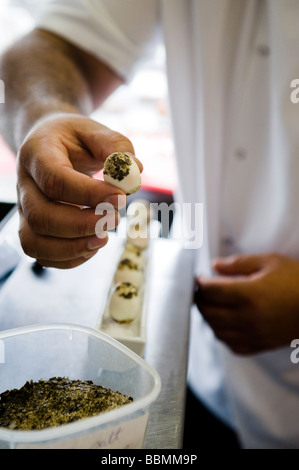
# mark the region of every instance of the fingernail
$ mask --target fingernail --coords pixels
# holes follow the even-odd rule
[[[100,248],[106,244],[107,240],[107,232],[103,231],[97,235],[90,238],[89,238],[87,246],[90,251],[95,250]]]
[[[126,204],[127,200],[126,195],[118,194],[114,194],[106,197],[105,202],[107,202],[110,204],[112,204],[115,209],[119,210],[126,206]]]

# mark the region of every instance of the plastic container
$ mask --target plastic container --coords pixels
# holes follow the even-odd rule
[[[68,377],[72,379],[91,380],[95,383],[133,397],[133,402],[117,409],[75,422],[43,430],[21,431],[0,427],[0,448],[100,448],[105,449],[142,448],[151,405],[160,392],[161,383],[157,372],[136,354],[112,338],[94,329],[70,324],[39,324],[0,332],[0,393],[6,390],[22,387],[27,380],[47,379],[56,376]]]

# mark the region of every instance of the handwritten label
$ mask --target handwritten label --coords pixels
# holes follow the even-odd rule
[[[82,436],[66,439],[56,440],[51,442],[39,443],[20,443],[16,448],[23,449],[105,449],[138,449],[142,448],[143,444],[146,427],[149,415],[148,412],[138,418],[120,423],[116,425],[81,435]]]

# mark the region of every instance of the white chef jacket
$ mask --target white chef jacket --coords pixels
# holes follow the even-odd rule
[[[235,253],[261,253],[273,250],[299,259],[299,214],[298,208],[299,185],[299,137],[298,126],[299,106],[291,102],[291,81],[299,76],[299,39],[298,34],[299,0],[58,0],[46,5],[38,25],[62,35],[103,60],[128,81],[137,68],[152,52],[159,37],[163,38],[166,48],[169,94],[178,171],[180,176],[179,200],[192,203],[202,202],[204,206],[204,237],[202,247],[194,252],[197,259],[196,272],[210,273],[210,258]],[[219,416],[238,431],[244,448],[299,448],[299,365],[291,363],[289,347],[248,357],[236,356],[217,340],[198,312],[192,312],[188,381],[195,393]]]

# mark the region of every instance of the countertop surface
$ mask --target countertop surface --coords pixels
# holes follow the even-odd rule
[[[182,449],[186,382],[189,327],[189,315],[193,294],[193,251],[184,249],[178,241],[155,237],[151,242],[150,274],[147,285],[148,292],[146,328],[146,344],[143,358],[159,373],[162,384],[161,393],[152,407],[144,447],[148,449]],[[0,330],[39,323],[52,322],[71,323],[94,327],[105,306],[108,292],[119,253],[119,247],[123,240],[113,232],[110,236],[108,244],[94,257],[83,265],[70,270],[45,269],[37,275],[32,268],[33,261],[22,253],[17,236],[18,216],[16,212],[0,229],[0,249],[12,259],[13,271],[7,278],[0,279]]]

